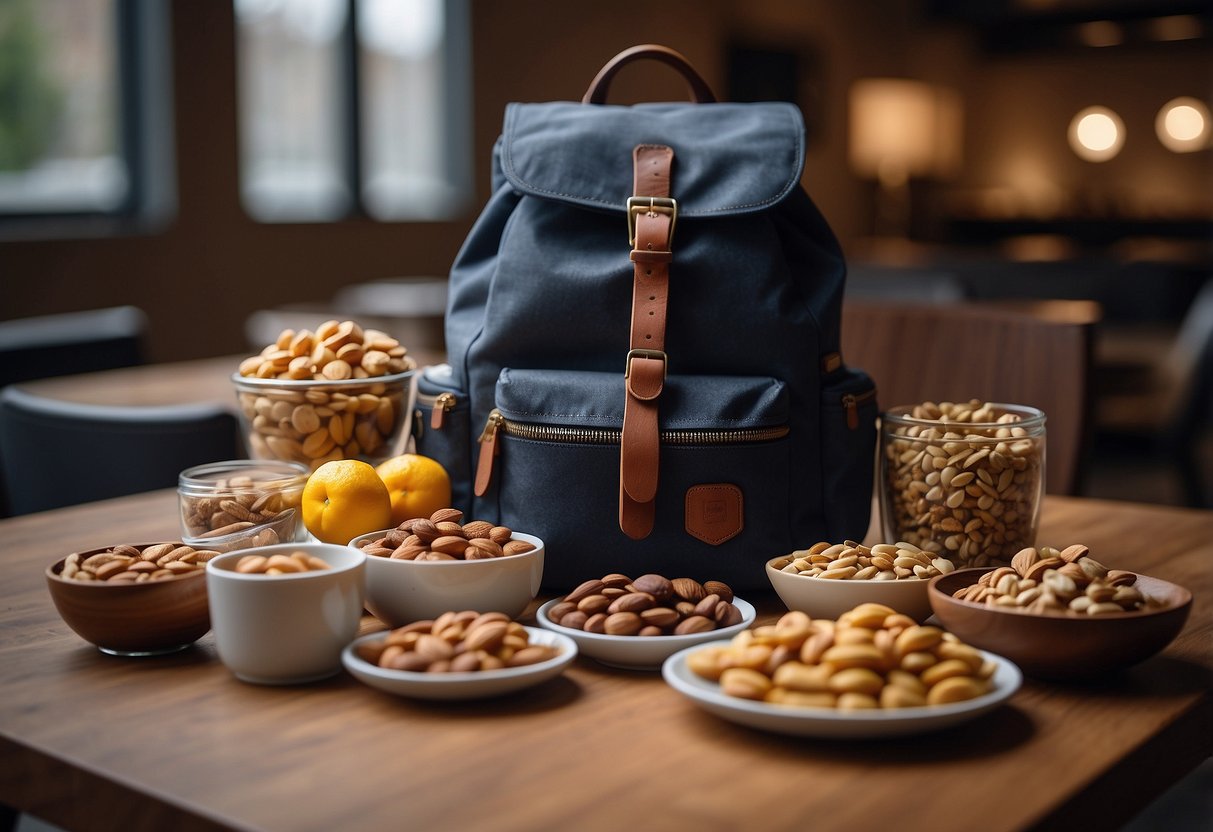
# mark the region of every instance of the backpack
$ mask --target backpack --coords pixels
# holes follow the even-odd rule
[[[623,52],[604,67],[581,102],[510,103],[493,155],[491,197],[470,232],[451,270],[445,330],[449,364],[427,368],[418,379],[417,452],[438,459],[452,475],[453,503],[467,515],[541,537],[547,545],[543,585],[560,590],[611,572],[722,580],[739,589],[768,588],[763,562],[820,540],[862,539],[869,523],[875,446],[876,391],[868,375],[845,366],[838,351],[845,264],[834,234],[800,185],[805,152],[803,119],[788,103],[715,103],[711,91],[683,57],[663,47],[641,46]],[[614,71],[636,59],[658,59],[683,73],[694,101],[617,106],[602,103]]]

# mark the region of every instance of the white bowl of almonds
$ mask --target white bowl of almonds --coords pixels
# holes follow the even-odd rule
[[[378,330],[364,329],[355,322],[329,320],[315,330],[285,330],[259,353],[242,361],[232,379],[237,391],[242,425],[250,453],[255,459],[277,459],[302,463],[312,470],[332,460],[355,458],[375,464],[398,454],[411,406],[416,363],[396,339]]]
[[[956,569],[949,559],[923,551],[908,542],[882,543],[868,546],[851,541],[835,544],[820,542],[806,549],[771,559],[766,565],[768,579],[788,609],[804,612],[815,618],[833,619],[864,602],[884,604],[920,622],[932,615],[926,588],[930,579]]]
[[[524,612],[540,590],[546,550],[542,539],[485,521],[464,521],[463,512],[453,508],[443,508],[427,518],[411,518],[395,528],[373,532],[353,539],[348,546],[367,555],[367,609],[388,626],[397,627],[421,620],[433,619],[450,610],[471,610],[504,613],[513,618]]]

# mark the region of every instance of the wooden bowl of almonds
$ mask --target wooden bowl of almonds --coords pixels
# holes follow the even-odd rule
[[[959,570],[930,580],[928,594],[933,613],[942,625],[970,644],[1012,659],[1028,676],[1059,680],[1091,677],[1134,665],[1161,651],[1182,631],[1193,600],[1189,590],[1165,580],[1109,568],[1091,556],[1086,546],[1078,544],[1061,549],[1046,546],[1025,548],[1014,556],[1011,567]]]
[[[129,656],[148,656],[174,652],[188,647],[211,629],[204,563],[219,553],[174,542],[115,546],[74,553],[48,567],[45,574],[52,601],[66,624],[77,634],[107,654]]]

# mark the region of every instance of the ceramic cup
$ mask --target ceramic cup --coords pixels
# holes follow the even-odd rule
[[[363,606],[366,556],[356,550],[332,544],[285,544],[255,549],[257,555],[289,554],[301,550],[328,563],[331,568],[283,575],[246,574],[235,571],[237,563],[252,551],[239,551],[214,557],[207,565],[207,584],[212,624],[220,660],[242,681],[261,684],[294,684],[322,679],[341,671],[341,652],[357,635]]]

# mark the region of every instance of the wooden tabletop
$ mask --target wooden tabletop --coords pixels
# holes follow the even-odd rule
[[[5,580],[0,583],[0,800],[70,829],[511,830],[634,828],[648,830],[956,829],[1113,828],[1213,752],[1213,513],[1056,497],[1045,498],[1042,540],[1087,543],[1108,566],[1134,569],[1188,586],[1196,597],[1186,630],[1164,653],[1111,680],[1066,686],[1028,681],[1007,705],[965,726],[915,738],[873,741],[830,741],[777,736],[734,726],[700,710],[651,673],[618,671],[580,657],[562,677],[525,692],[483,702],[425,703],[387,696],[343,674],[320,684],[267,688],[239,682],[218,660],[211,634],[180,655],[129,660],[103,655],[73,634],[56,614],[45,587],[44,568],[67,552],[113,543],[173,538],[178,532],[174,492],[153,493],[0,521]],[[775,596],[760,596],[761,621],[780,609]]]
[[[234,411],[237,406],[236,393],[230,378],[245,355],[230,355],[218,357],[133,367],[25,382],[18,385],[23,390],[47,398],[86,404],[118,406],[156,406],[195,403],[219,404]],[[419,367],[443,361],[442,354],[431,350],[410,350]]]

